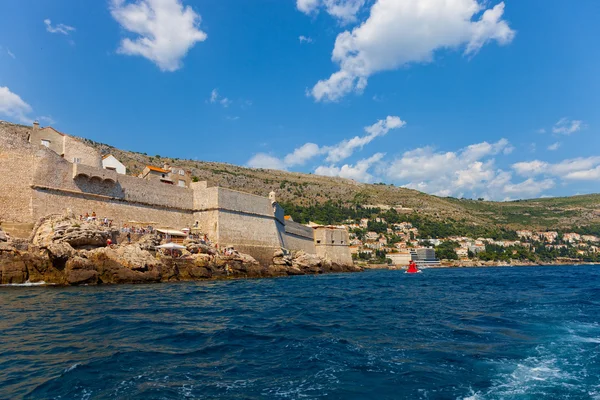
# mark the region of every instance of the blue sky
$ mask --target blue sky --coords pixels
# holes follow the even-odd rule
[[[600,116],[600,55],[598,48],[600,6],[596,0],[498,1],[455,0],[194,0],[0,1],[0,119],[23,123],[37,119],[64,132],[148,154],[333,175],[364,181],[393,183],[444,196],[481,197],[498,200],[600,192]]]

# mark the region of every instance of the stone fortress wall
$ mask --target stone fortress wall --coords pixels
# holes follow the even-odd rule
[[[52,213],[61,213],[68,208],[77,215],[95,212],[97,216],[111,218],[118,227],[131,221],[152,222],[155,227],[168,227],[176,229],[197,226],[221,247],[231,246],[254,257],[263,264],[271,263],[274,251],[283,248],[290,250],[302,250],[312,254],[321,254],[336,262],[352,263],[346,240],[347,257],[341,257],[333,250],[319,252],[315,242],[313,228],[284,219],[284,210],[272,199],[220,187],[208,187],[206,182],[191,183],[190,189],[125,175],[101,168],[101,154],[81,141],[65,135],[65,146],[74,142],[78,144],[63,150],[62,157],[51,149],[37,144],[38,136],[29,144],[30,135],[41,130],[31,129],[29,133],[24,127],[0,123],[0,218],[0,223],[17,223],[32,224],[40,218]],[[69,161],[75,157],[81,160],[81,164],[74,164]]]

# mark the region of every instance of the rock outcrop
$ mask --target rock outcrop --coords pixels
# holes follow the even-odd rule
[[[359,267],[336,265],[315,255],[299,252],[291,253],[282,249],[274,254],[272,265],[262,266],[253,257],[233,250],[221,255],[216,248],[197,240],[186,240],[182,257],[173,257],[157,253],[154,248],[161,243],[158,235],[146,235],[136,242],[107,246],[106,240],[114,236],[116,232],[93,222],[82,222],[69,215],[51,215],[39,221],[36,225],[29,241],[17,241],[0,235],[0,284],[20,284],[28,282],[42,282],[60,285],[85,285],[131,283],[147,283],[210,279],[253,278],[359,271]]]
[[[74,248],[80,249],[85,248],[93,248],[106,246],[107,240],[113,238],[117,232],[103,226],[96,222],[81,221],[70,216],[60,215],[50,215],[40,220],[34,227],[31,239],[32,244],[43,248],[53,243],[67,243]]]

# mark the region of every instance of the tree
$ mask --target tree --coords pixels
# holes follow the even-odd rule
[[[436,255],[438,259],[457,260],[459,258],[455,250],[456,248],[460,247],[457,242],[451,241],[445,241],[435,248]]]

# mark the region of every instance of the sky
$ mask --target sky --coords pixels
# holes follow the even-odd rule
[[[600,2],[594,0],[499,1],[495,0],[71,0],[0,0],[0,119],[25,124],[38,120],[42,126],[53,126],[59,131],[147,154],[342,177],[364,182],[394,184],[441,196],[506,200],[600,192],[600,51],[596,41],[600,35]]]

